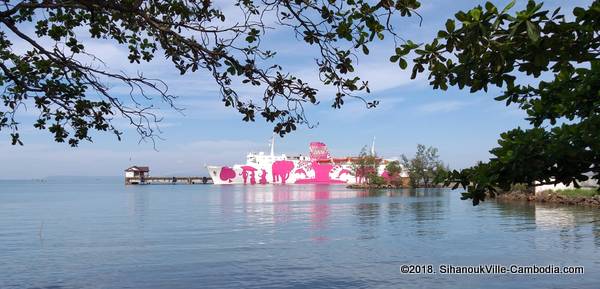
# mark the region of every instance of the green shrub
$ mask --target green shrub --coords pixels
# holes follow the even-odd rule
[[[565,190],[560,190],[555,192],[559,194],[568,197],[591,197],[599,194],[600,193],[598,190],[594,189],[567,189]]]
[[[385,179],[381,176],[375,174],[371,174],[369,177],[369,184],[374,185],[382,185],[386,184],[386,183]]]

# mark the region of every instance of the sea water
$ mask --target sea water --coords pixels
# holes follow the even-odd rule
[[[600,210],[574,207],[560,207],[487,201],[478,206],[460,200],[460,191],[441,189],[363,191],[347,189],[343,186],[299,185],[267,185],[255,186],[221,185],[166,185],[124,186],[121,179],[88,179],[81,180],[60,179],[45,181],[0,181],[0,288],[302,288],[600,288]],[[463,266],[484,264],[555,265],[572,265],[585,267],[584,275],[521,275],[505,274],[483,275],[402,274],[399,267],[406,264],[424,264],[436,267],[442,264]]]

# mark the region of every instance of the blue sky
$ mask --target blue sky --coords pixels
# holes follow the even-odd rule
[[[276,140],[276,153],[307,153],[309,141],[322,141],[328,144],[330,152],[337,156],[356,154],[375,137],[377,153],[385,157],[397,157],[402,154],[413,155],[418,143],[437,147],[443,160],[454,168],[464,168],[489,157],[488,150],[495,146],[500,133],[518,126],[527,127],[523,112],[493,100],[500,90],[474,94],[452,88],[447,91],[432,90],[424,77],[410,81],[408,71],[403,71],[388,60],[393,51],[393,43],[386,41],[372,45],[370,56],[359,58],[358,75],[369,81],[372,93],[366,98],[380,100],[379,108],[367,110],[359,101],[350,101],[340,110],[331,109],[331,89],[316,83],[316,66],[314,62],[314,50],[294,38],[286,29],[277,29],[269,32],[263,47],[278,51],[277,61],[288,71],[310,81],[320,89],[319,96],[322,104],[307,109],[309,119],[318,125],[312,129],[300,126],[298,131]],[[152,174],[180,174],[205,175],[204,164],[230,164],[243,162],[248,151],[268,151],[268,143],[273,127],[260,119],[252,123],[244,123],[237,112],[224,107],[215,85],[203,70],[181,77],[170,63],[160,58],[150,64],[131,65],[126,62],[126,50],[110,42],[94,41],[86,44],[86,49],[105,61],[111,70],[132,72],[141,71],[147,76],[161,78],[169,84],[171,93],[178,96],[177,105],[185,109],[185,116],[167,108],[157,112],[164,117],[161,127],[163,140],[158,141],[156,151],[150,143],[139,143],[139,137],[125,126],[124,120],[115,120],[126,132],[121,143],[111,134],[94,134],[94,143],[82,143],[77,149],[54,143],[49,133],[36,130],[26,122],[33,119],[35,111],[21,111],[23,123],[20,130],[25,146],[10,146],[8,132],[0,130],[0,178],[7,179],[69,175],[104,176],[119,176],[126,167],[134,164],[151,166]],[[423,5],[419,11],[424,18],[420,28],[417,18],[406,18],[394,24],[400,36],[419,42],[430,41],[453,13],[486,3],[482,1],[422,1]],[[545,1],[545,8],[550,10],[563,5],[563,13],[570,13],[573,6],[584,5],[590,1]],[[503,7],[509,1],[492,1]],[[114,92],[121,93],[124,89],[115,85]],[[252,95],[253,91],[241,88],[242,92]],[[523,6],[527,1],[519,1],[517,7]],[[15,41],[17,49],[21,43]]]

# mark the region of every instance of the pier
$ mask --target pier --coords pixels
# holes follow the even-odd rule
[[[125,177],[125,185],[136,185],[165,184],[213,184],[211,177],[189,176],[184,176],[182,177],[147,177],[143,178],[135,177]]]
[[[212,178],[205,176],[171,176],[167,177],[157,176],[149,176],[149,167],[145,166],[133,166],[125,170],[125,185],[140,185],[163,184],[186,184],[190,185],[197,184],[213,184]]]

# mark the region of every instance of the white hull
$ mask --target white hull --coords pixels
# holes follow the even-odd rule
[[[351,158],[345,158],[339,159],[331,158],[325,144],[320,142],[312,142],[310,145],[310,157],[302,156],[288,157],[285,155],[274,155],[272,148],[270,156],[263,153],[256,154],[252,153],[247,155],[247,161],[245,165],[223,166],[207,166],[209,175],[213,180],[213,184],[245,184],[250,185],[273,184],[347,184],[360,183],[363,178],[354,174],[353,164]],[[383,163],[377,169],[377,174],[385,176]]]
[[[272,167],[267,167],[251,166],[254,170],[248,170],[249,165],[235,165],[231,167],[225,166],[207,166],[208,172],[214,184],[246,184],[250,185],[271,184],[352,184],[357,182],[350,166],[342,165],[324,165],[328,167],[331,166],[331,170],[327,174],[327,178],[318,178],[314,169],[308,169],[312,166],[293,161],[289,161],[289,172],[287,169],[283,171],[276,169],[276,173],[274,176]]]

